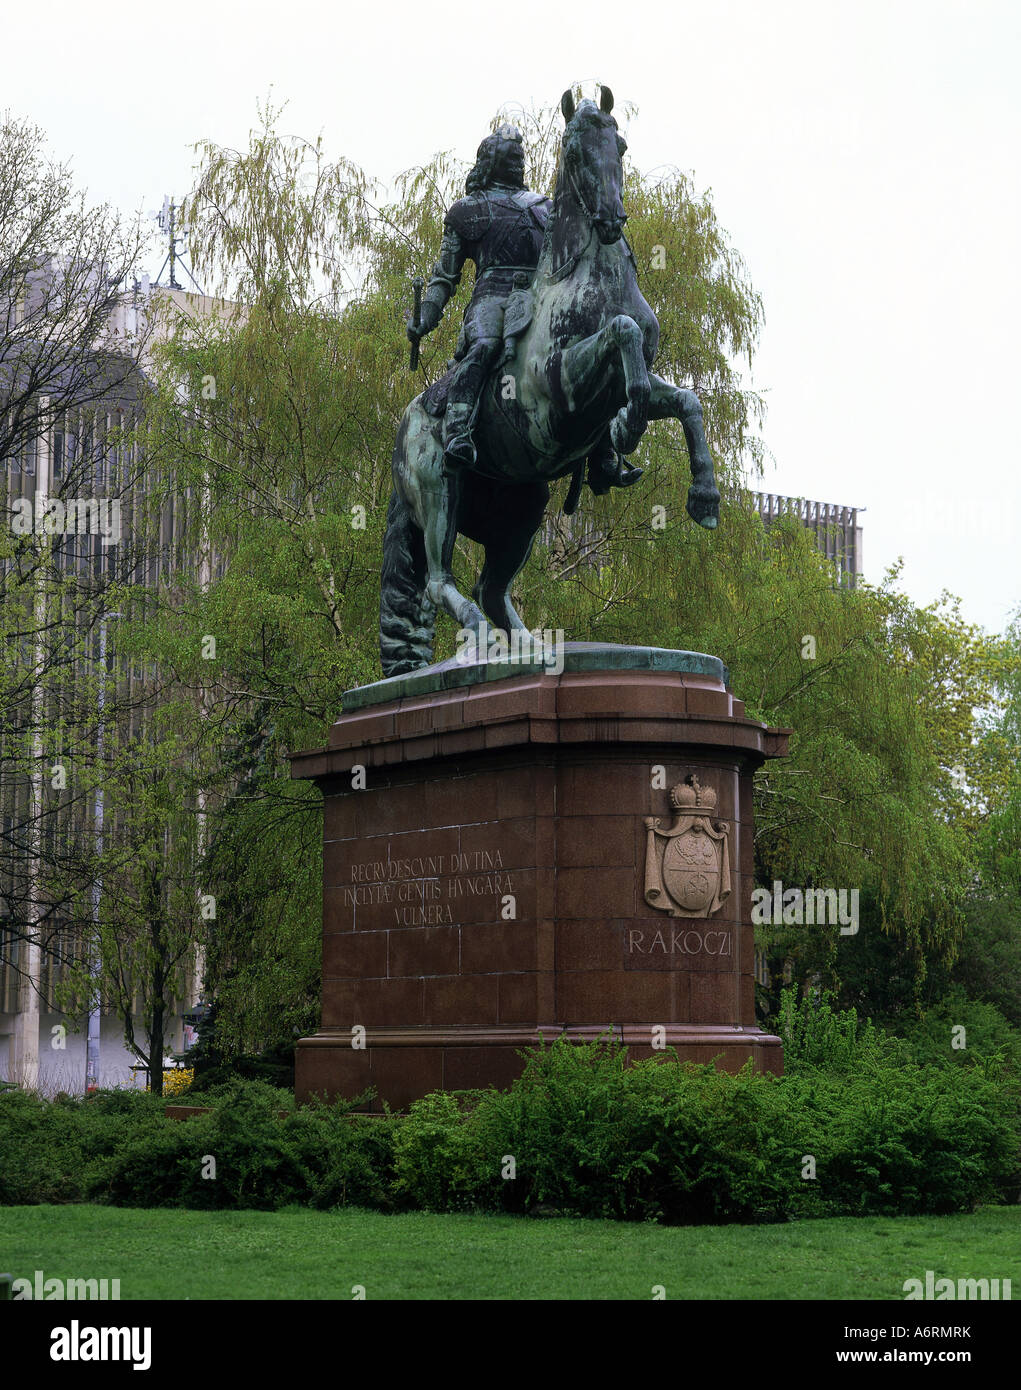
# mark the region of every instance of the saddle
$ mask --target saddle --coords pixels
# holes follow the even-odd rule
[[[448,396],[455,369],[454,365],[449,365],[447,370],[434,382],[429,385],[422,394],[421,403],[424,410],[433,418],[442,418],[445,414]]]
[[[534,296],[526,275],[520,272],[515,276],[514,287],[505,304],[502,329],[503,351],[494,361],[489,372],[490,376],[508,362],[514,353],[517,340],[531,323],[534,312]],[[426,388],[422,395],[422,406],[432,418],[440,418],[445,414],[450,386],[458,363],[464,352],[463,331],[453,360],[439,379]]]

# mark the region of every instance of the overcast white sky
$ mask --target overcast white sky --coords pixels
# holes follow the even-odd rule
[[[572,81],[601,80],[640,108],[628,134],[636,166],[679,165],[712,190],[718,217],[744,257],[767,312],[754,383],[769,394],[766,440],[776,460],[763,481],[768,489],[863,507],[865,571],[875,581],[899,554],[907,560],[903,583],[916,602],[930,602],[944,586],[962,597],[967,618],[999,631],[1021,602],[1021,489],[1015,421],[1019,371],[1021,7],[1016,0],[854,0],[665,0],[479,3],[317,0],[179,0],[165,7],[126,0],[54,0],[35,6],[7,3],[3,20],[4,66],[0,105],[41,125],[94,197],[131,210],[188,191],[197,139],[243,146],[261,96],[290,101],[283,127],[309,137],[323,130],[330,154],[346,154],[382,180],[447,148],[469,160],[499,105],[552,102]]]

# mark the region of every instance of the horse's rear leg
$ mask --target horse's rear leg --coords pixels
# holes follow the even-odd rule
[[[452,564],[457,535],[458,496],[460,484],[459,475],[446,473],[441,466],[430,470],[428,477],[419,479],[426,561],[428,574],[426,593],[433,602],[451,615],[462,629],[478,632],[485,620],[478,606],[458,590],[452,571]]]
[[[707,529],[713,529],[718,525],[720,494],[716,485],[714,466],[704,433],[702,408],[695,392],[675,386],[655,374],[650,374],[651,392],[648,413],[650,419],[677,418],[682,424],[689,453],[692,481],[688,491],[686,508],[694,520]]]
[[[462,530],[485,546],[485,563],[473,592],[493,627],[509,634],[514,629],[527,630],[527,626],[515,609],[510,596],[511,584],[526,562],[549,499],[549,487],[542,481],[510,487],[494,495],[490,490],[491,484],[474,476],[465,480],[466,494],[462,503]]]

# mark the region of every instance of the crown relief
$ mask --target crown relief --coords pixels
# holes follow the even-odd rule
[[[711,787],[703,788],[697,776],[693,773],[682,782],[675,784],[670,793],[670,802],[674,809],[679,810],[699,809],[708,812],[714,811],[717,803],[717,792]]]

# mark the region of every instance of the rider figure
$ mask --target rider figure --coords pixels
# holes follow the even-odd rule
[[[476,163],[466,181],[466,196],[453,204],[446,215],[440,254],[422,301],[419,324],[408,323],[408,337],[414,344],[434,329],[460,280],[466,260],[475,262],[475,287],[465,314],[449,388],[443,428],[444,454],[448,466],[473,465],[477,459],[471,431],[481,390],[503,347],[504,310],[512,292],[531,282],[541,252],[546,222],[552,209],[552,200],[527,189],[524,183],[524,154],[521,133],[514,125],[505,124],[479,144]],[[612,485],[627,486],[641,475],[640,470],[624,467],[610,445],[608,434],[590,454],[588,480],[594,492],[607,492]]]

